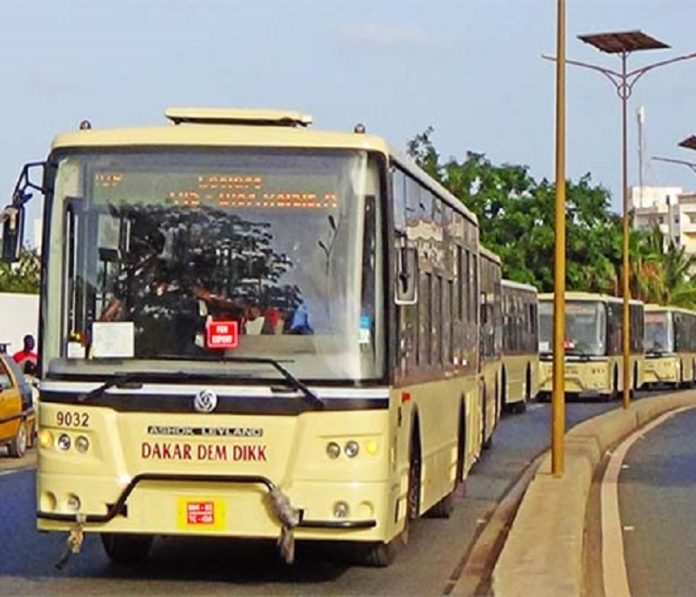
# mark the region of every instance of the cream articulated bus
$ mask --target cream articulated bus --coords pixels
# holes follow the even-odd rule
[[[644,380],[647,385],[669,384],[675,387],[682,386],[696,381],[696,312],[677,307],[648,304],[645,308],[645,351]]]
[[[538,391],[539,347],[538,318],[538,293],[534,286],[503,279],[502,284],[503,330],[502,378],[503,405],[514,412],[524,412],[527,402],[536,396]]]
[[[581,292],[567,292],[565,305],[566,319],[564,344],[565,348],[565,393],[581,396],[601,396],[611,399],[615,399],[623,388],[622,327],[623,302],[620,297]],[[552,389],[552,360],[553,294],[540,294],[539,298],[540,334],[539,340],[540,362],[540,391],[547,398]],[[630,336],[631,390],[642,386],[642,370],[644,357],[643,336],[644,304],[632,299],[629,304],[630,314]]]
[[[123,563],[146,557],[156,535],[279,538],[283,558],[292,561],[294,540],[351,541],[372,565],[388,565],[409,521],[425,513],[448,517],[456,484],[465,477],[494,429],[479,381],[479,232],[476,217],[455,197],[361,126],[349,133],[311,130],[310,118],[293,112],[170,108],[168,127],[96,130],[88,124],[55,138],[40,182],[32,181],[30,164],[21,175],[5,227],[3,255],[12,260],[21,244],[21,223],[29,187],[45,192],[40,350],[41,383],[40,445],[37,481],[38,525],[42,531],[69,531],[71,544],[79,550],[82,533],[100,533],[108,556]]]

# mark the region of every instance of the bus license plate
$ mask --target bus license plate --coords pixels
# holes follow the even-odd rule
[[[213,531],[219,531],[225,529],[226,516],[224,500],[214,498],[180,497],[177,503],[177,525],[180,529],[200,532]]]

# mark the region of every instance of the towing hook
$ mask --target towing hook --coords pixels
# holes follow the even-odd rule
[[[283,561],[287,564],[292,564],[294,561],[294,547],[295,545],[293,529],[300,523],[300,511],[292,506],[289,497],[282,492],[278,487],[274,487],[269,491],[268,496],[271,508],[281,523],[281,532],[277,542]]]
[[[73,554],[79,554],[84,540],[84,525],[86,521],[86,514],[77,513],[75,521],[75,526],[69,531],[63,551],[58,561],[56,562],[55,567],[58,570],[62,570],[66,565],[68,561]]]

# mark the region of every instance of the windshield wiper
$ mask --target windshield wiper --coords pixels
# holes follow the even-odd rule
[[[116,386],[123,386],[136,382],[146,381],[162,375],[180,380],[199,378],[201,375],[180,371],[174,372],[138,372],[115,374],[105,382],[90,391],[78,396],[77,402],[84,403],[99,397],[107,390]],[[301,392],[303,399],[311,408],[319,410],[324,408],[324,403],[312,390],[280,364],[278,360],[267,357],[253,357],[227,356],[224,361],[233,362],[270,365],[278,371],[294,390]],[[238,375],[220,374],[215,373],[212,377],[233,378],[238,378]]]
[[[294,389],[302,393],[304,401],[311,407],[315,409],[324,409],[324,403],[310,388],[296,377],[289,371],[281,365],[280,361],[269,357],[254,357],[232,356],[224,356],[224,362],[232,362],[256,364],[265,364],[270,365],[276,369]]]
[[[81,403],[85,403],[101,396],[104,392],[112,387],[126,385],[135,382],[140,382],[148,379],[152,377],[152,373],[137,372],[114,374],[105,382],[90,391],[80,395],[77,397],[77,401]]]

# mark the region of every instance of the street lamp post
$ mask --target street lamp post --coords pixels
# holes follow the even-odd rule
[[[666,44],[640,31],[629,31],[579,35],[579,39],[605,53],[618,55],[621,60],[621,68],[619,72],[598,65],[572,60],[565,60],[569,64],[593,70],[601,73],[613,84],[621,101],[622,117],[622,154],[621,158],[623,211],[622,218],[622,283],[623,307],[623,408],[627,409],[630,404],[630,323],[629,302],[630,298],[629,219],[628,171],[627,162],[627,105],[635,85],[640,78],[649,71],[659,67],[696,57],[696,53],[680,56],[667,60],[656,62],[631,71],[627,70],[627,59],[632,52],[670,48]],[[542,56],[546,59],[558,60],[554,57]]]
[[[564,471],[565,396],[564,355],[565,301],[565,271],[566,251],[565,247],[566,225],[565,219],[566,209],[565,142],[565,131],[566,89],[565,81],[566,29],[566,17],[565,0],[557,0],[557,46],[556,77],[556,120],[555,143],[555,237],[554,260],[554,320],[553,343],[552,400],[551,444],[552,451],[552,475],[561,476]]]

